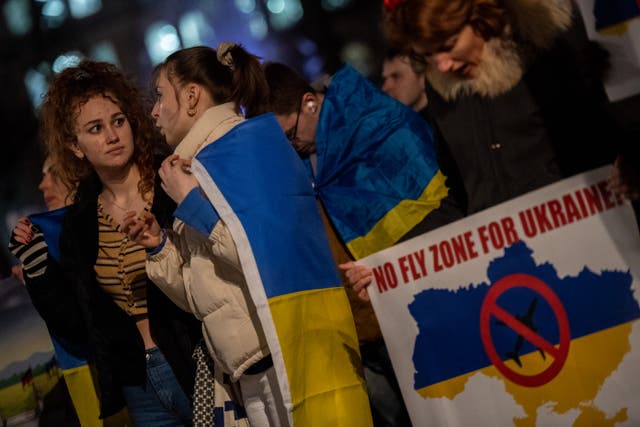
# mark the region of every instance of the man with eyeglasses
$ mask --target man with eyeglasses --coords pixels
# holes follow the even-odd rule
[[[417,235],[461,217],[459,210],[449,202],[444,177],[439,171],[430,127],[416,112],[386,95],[352,68],[345,66],[332,76],[328,86],[322,91],[315,90],[291,68],[279,63],[267,63],[264,68],[271,92],[270,99],[272,109],[287,137],[307,165],[323,212],[323,218],[335,260],[339,265],[391,246],[401,240]],[[347,288],[358,336],[371,407],[375,426],[411,426],[375,315],[369,302],[360,301],[351,288]]]

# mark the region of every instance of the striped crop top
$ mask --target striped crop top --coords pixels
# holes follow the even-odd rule
[[[98,206],[99,244],[98,256],[94,267],[98,283],[104,292],[108,294],[121,309],[131,316],[147,315],[147,291],[146,286],[147,278],[145,266],[146,254],[144,247],[129,240],[128,236],[120,230],[120,226],[114,223],[113,218],[103,210],[102,204],[99,199]],[[150,209],[146,206],[145,211]]]

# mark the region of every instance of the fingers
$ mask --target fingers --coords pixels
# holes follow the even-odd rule
[[[165,172],[170,168],[178,167],[183,170],[191,166],[191,159],[184,159],[180,158],[178,154],[174,154],[169,156],[163,161],[160,168],[165,170]]]
[[[352,286],[355,292],[359,292],[367,287],[371,284],[372,280],[372,276],[368,275],[370,276],[366,276],[360,277],[357,281],[353,282],[352,281]]]
[[[338,264],[339,269],[344,270],[348,270],[356,266],[356,265],[353,261],[349,261],[341,264]]]
[[[372,276],[372,270],[364,266],[354,264],[354,265],[345,272],[346,276],[350,283],[355,287],[356,284],[365,283],[367,284],[371,282]]]
[[[184,159],[180,158],[178,154],[173,154],[165,159],[162,163],[159,172],[160,176],[164,179],[172,170],[180,170],[185,173],[189,174],[191,173],[190,169],[191,165],[191,159]]]
[[[370,296],[369,298],[368,292],[366,288],[360,290],[357,295],[362,300],[368,302],[370,301]]]
[[[126,232],[130,239],[134,241],[138,241],[139,237],[141,237],[147,226],[145,223],[137,220],[130,222],[127,226],[127,230]]]
[[[133,226],[137,224],[137,219],[134,215],[130,215],[130,211],[124,215],[121,225],[121,228],[125,234],[129,234],[130,231]]]
[[[354,264],[356,263],[352,261],[351,261],[337,265],[340,269],[345,271],[345,275],[349,283],[360,299],[364,301],[370,301],[370,298],[368,294],[367,288],[371,283],[373,279],[372,270],[365,266]]]
[[[162,161],[161,168],[173,166],[176,160],[179,159],[179,155],[177,154],[171,154],[173,155],[169,155],[163,162]]]
[[[142,218],[149,231],[159,230],[160,226],[157,220],[153,214],[149,212],[145,212]]]
[[[13,233],[15,240],[22,244],[28,244],[33,239],[34,235],[34,231],[32,227],[32,223],[25,217],[23,217],[18,220],[13,230]]]
[[[156,222],[154,215],[148,212],[144,212],[141,217],[137,216],[135,211],[131,211],[126,214],[121,225],[122,230],[128,235],[130,239],[137,242],[144,237],[145,233],[149,231],[151,226]]]
[[[615,195],[619,197],[626,198],[630,200],[638,200],[640,197],[640,190],[636,189],[625,180],[620,171],[615,167],[607,182],[607,189]]]

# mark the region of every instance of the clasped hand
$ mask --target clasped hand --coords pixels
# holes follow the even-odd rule
[[[135,242],[148,249],[156,248],[162,241],[162,230],[154,215],[149,212],[144,211],[142,217],[138,217],[136,211],[130,211],[125,214],[121,227],[123,232],[127,234],[130,240]]]
[[[177,154],[173,154],[164,160],[159,170],[159,175],[162,181],[162,189],[179,205],[193,189],[199,186],[197,179],[188,171],[191,166],[191,160],[181,159]]]
[[[348,285],[351,286],[361,300],[366,301],[371,301],[367,291],[367,287],[372,283],[373,277],[372,270],[365,266],[356,264],[352,261],[337,265],[339,268],[344,271],[348,281]]]
[[[632,201],[640,200],[640,176],[636,166],[631,159],[627,157],[620,156],[616,159],[608,183],[610,192],[611,190],[616,196],[626,198]]]

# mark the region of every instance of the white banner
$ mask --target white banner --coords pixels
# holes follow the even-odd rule
[[[516,426],[640,425],[640,258],[640,238],[630,203],[615,198],[606,188],[609,166],[558,182],[360,260],[374,270],[374,281],[368,289],[414,426]]]

